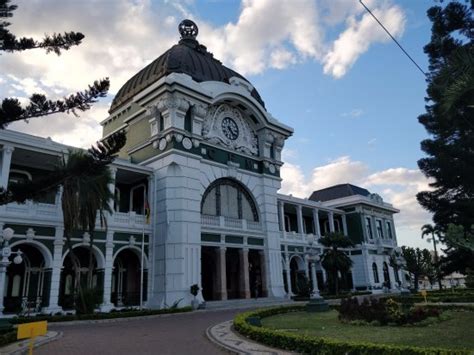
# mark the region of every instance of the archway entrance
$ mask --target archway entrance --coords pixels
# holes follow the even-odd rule
[[[75,298],[78,294],[79,290],[79,285],[82,289],[91,288],[96,288],[103,291],[103,270],[97,270],[97,261],[93,252],[91,255],[89,247],[81,246],[75,248],[74,249],[74,259],[69,252],[65,257],[61,274],[61,279],[59,301],[59,305],[66,309],[73,309],[75,304]]]
[[[208,301],[217,300],[217,286],[216,288],[217,275],[216,271],[217,266],[216,261],[216,253],[219,249],[215,247],[204,247],[204,245],[201,249],[201,275],[202,293],[204,300]]]
[[[139,257],[135,252],[129,249],[123,249],[116,257],[114,261],[114,265],[112,277],[112,302],[114,305],[119,307],[124,306],[135,306],[140,304],[140,274],[141,270]],[[146,278],[144,275],[144,281]]]
[[[305,264],[301,257],[297,256],[293,256],[291,259],[290,264],[290,272],[291,284],[293,292],[293,293],[298,294],[299,286],[300,282],[302,282],[306,277],[306,273],[304,268]]]
[[[46,292],[45,287],[45,261],[41,252],[34,246],[27,244],[21,244],[21,245],[13,247],[13,251],[21,250],[23,259],[22,263],[9,265],[7,269],[5,282],[4,305],[4,313],[17,313],[21,311],[40,311],[43,304],[43,296]]]
[[[388,266],[386,262],[384,262],[383,264],[383,268],[384,286],[387,287],[389,289],[391,288],[391,284],[390,279],[389,270]]]
[[[240,298],[241,294],[240,283],[240,262],[239,249],[235,248],[227,248],[226,253],[226,273],[227,289],[227,293],[228,299],[233,299]]]
[[[261,262],[261,258],[260,254],[258,250],[249,250],[249,256],[248,254],[249,262],[249,278],[250,294],[251,298],[263,297],[265,296],[263,291],[264,289],[262,273],[263,272]]]

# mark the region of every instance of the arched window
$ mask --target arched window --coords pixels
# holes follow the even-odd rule
[[[114,194],[114,211],[115,211],[119,212],[120,208],[120,189],[117,187],[115,187]]]
[[[374,281],[375,283],[379,283],[379,279],[378,270],[376,263],[374,262],[372,265]]]
[[[9,183],[21,183],[25,182],[32,181],[32,176],[28,171],[15,169],[11,169],[9,175]]]
[[[11,297],[18,297],[20,296],[21,280],[21,275],[18,275],[18,274],[13,277],[12,288]]]
[[[164,129],[164,119],[162,115],[160,113],[159,118],[159,132],[162,132]]]
[[[231,217],[231,218],[255,221],[259,220],[257,209],[255,204],[249,192],[238,182],[230,179],[223,178],[215,181],[208,187],[203,196],[201,207],[201,213],[207,215]]]

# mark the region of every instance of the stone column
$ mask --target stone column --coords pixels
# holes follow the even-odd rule
[[[331,233],[335,232],[334,219],[334,214],[331,210],[329,213],[328,211],[329,228]]]
[[[113,249],[114,245],[113,241],[114,231],[107,231],[106,241],[105,262],[104,272],[103,301],[101,307],[101,311],[106,312],[110,311],[114,306],[111,302],[112,279],[113,265]]]
[[[321,231],[320,226],[318,209],[313,209],[313,220],[315,231],[316,238],[320,238],[321,236]]]
[[[7,188],[8,186],[9,175],[11,163],[12,155],[14,148],[13,146],[5,145],[4,145],[2,149],[1,174],[0,187],[2,187]]]
[[[118,169],[115,167],[110,167],[109,170],[110,168],[111,177],[113,181],[109,184],[108,183],[108,188],[110,192],[112,197],[109,201],[109,206],[113,214],[113,212],[115,212],[114,206],[115,196],[115,190],[116,182],[115,184],[116,174]]]
[[[261,273],[262,293],[261,297],[267,297],[267,271],[265,254],[264,250],[259,250],[260,263]]]
[[[291,280],[290,259],[289,261],[288,255],[289,254],[285,253],[285,260],[286,270],[285,270],[287,282],[288,290],[287,296],[290,298],[292,296],[293,296]]]
[[[4,299],[5,285],[5,281],[6,277],[7,267],[3,265],[0,265],[0,315],[3,315],[4,305],[3,306]]]
[[[49,306],[46,311],[49,313],[54,313],[62,311],[62,309],[58,303],[59,299],[60,287],[60,282],[62,266],[62,262],[64,239],[64,229],[61,225],[61,227],[56,227],[55,232],[53,259],[50,293],[49,298]]]
[[[303,220],[302,211],[302,207],[301,205],[297,205],[297,219],[298,229],[298,233],[303,234],[304,234]]]
[[[342,223],[342,227],[344,236],[347,236],[348,235],[347,224],[346,216],[344,213],[342,216],[341,214]]]
[[[250,298],[249,272],[249,265],[248,258],[249,248],[244,248],[239,250],[239,255],[240,277],[240,284],[239,286],[240,298],[244,298],[246,299]]]
[[[217,270],[217,298],[221,300],[227,300],[227,290],[226,267],[226,247],[223,246],[216,249],[217,259],[217,264],[216,262]]]
[[[280,230],[284,232],[286,231],[285,226],[284,209],[284,202],[282,201],[278,201],[279,214],[280,226]]]
[[[317,282],[316,267],[315,263],[312,259],[311,264],[311,276],[313,284],[313,295],[315,296],[319,296],[319,290]]]

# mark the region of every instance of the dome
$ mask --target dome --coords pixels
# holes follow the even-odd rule
[[[218,81],[229,83],[230,77],[237,77],[251,83],[241,75],[223,65],[220,61],[214,58],[212,53],[208,52],[206,47],[200,44],[196,39],[198,28],[191,20],[185,20],[180,23],[179,28],[181,39],[177,44],[172,47],[136,74],[125,83],[117,93],[112,102],[109,112],[113,111],[128,101],[135,95],[158,80],[172,73],[183,73],[189,75],[197,82],[214,81]],[[264,107],[264,103],[257,91],[254,88],[250,94]]]

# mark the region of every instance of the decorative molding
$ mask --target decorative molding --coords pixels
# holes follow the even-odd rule
[[[239,109],[238,109],[225,104],[218,106],[214,106],[209,109],[204,121],[202,129],[202,135],[205,140],[213,144],[223,145],[224,146],[243,153],[254,155],[258,155],[258,144],[256,134],[249,124],[243,117]],[[222,120],[227,117],[231,118],[237,125],[239,133],[236,139],[233,140],[228,138],[223,132],[222,127]]]
[[[28,241],[32,241],[34,239],[35,235],[35,230],[32,228],[28,228],[26,232],[26,238]]]

